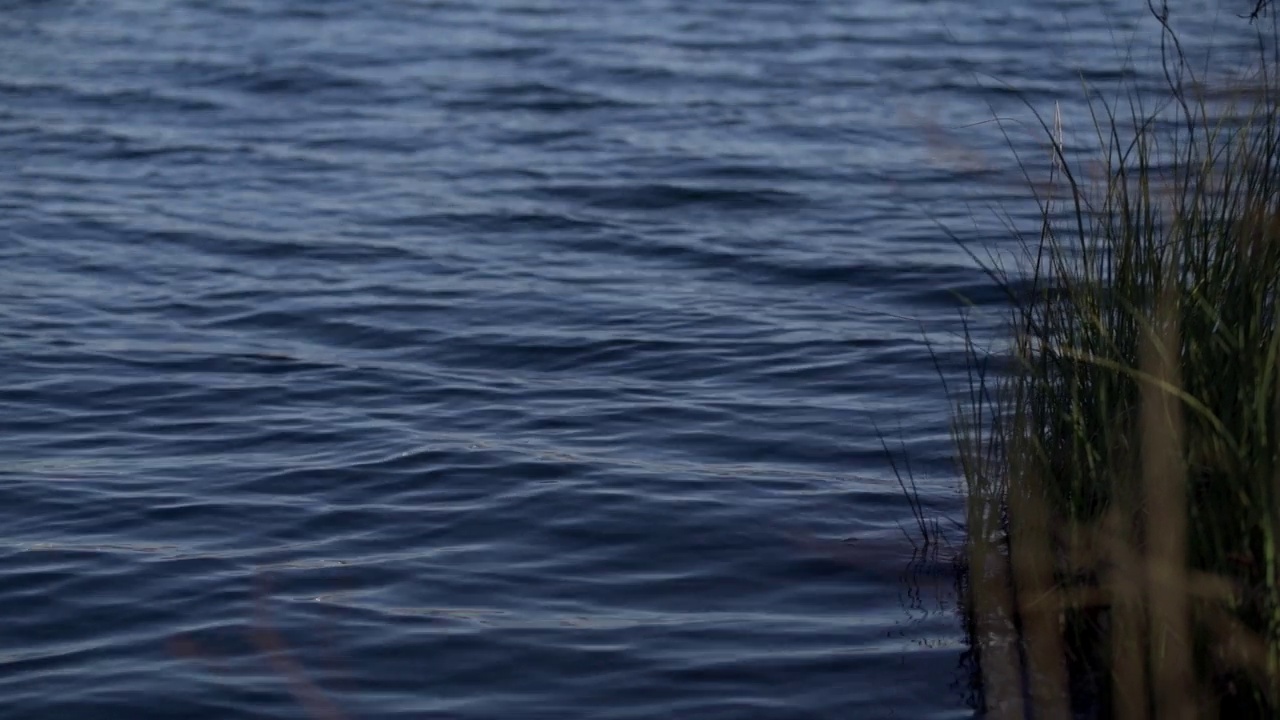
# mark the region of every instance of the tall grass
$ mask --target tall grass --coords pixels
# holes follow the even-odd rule
[[[1153,106],[1131,93],[1126,107],[1098,100],[1092,104],[1099,176],[1087,182],[1081,158],[1064,147],[1061,126],[1041,119],[1053,159],[1049,185],[1034,184],[1041,218],[1038,237],[1027,244],[1021,278],[988,268],[1011,298],[1010,346],[999,373],[988,372],[988,357],[970,342],[970,390],[959,404],[955,435],[967,493],[968,620],[983,675],[987,709],[993,717],[1065,718],[1080,714],[1119,718],[1280,717],[1280,224],[1280,87],[1263,33],[1251,81],[1229,93],[1209,86],[1191,67],[1163,8],[1152,7],[1162,33],[1167,96]]]

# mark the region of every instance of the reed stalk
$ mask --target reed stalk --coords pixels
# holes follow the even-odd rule
[[[1163,34],[1168,96],[1151,105],[1130,94],[1128,109],[1095,100],[1092,133],[1101,178],[1091,184],[1064,144],[1060,118],[1039,120],[1054,159],[1049,184],[1033,183],[1041,218],[1038,236],[1026,245],[1020,277],[986,266],[1010,297],[1009,344],[999,376],[988,372],[990,357],[969,340],[970,388],[958,404],[955,437],[967,494],[968,618],[984,679],[985,703],[993,717],[1268,718],[1280,716],[1280,310],[1280,90],[1270,56],[1261,49],[1251,76],[1232,93],[1204,93],[1209,84],[1192,71],[1164,8],[1152,6]]]

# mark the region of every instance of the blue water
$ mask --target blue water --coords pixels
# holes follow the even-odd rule
[[[1154,47],[1144,3],[1006,0],[673,2],[257,0],[24,1],[0,7],[0,718],[699,718],[960,718],[973,714],[950,553],[912,554],[911,517],[881,441],[910,464],[931,517],[960,517],[945,398],[927,337],[945,373],[956,371],[957,292],[987,306],[999,297],[942,227],[991,248],[1008,241],[992,203],[1030,217],[1007,148],[991,114],[1027,110],[1005,81],[1042,112],[1078,96],[1081,76],[1150,82],[1156,75],[1122,71],[1126,44]]]

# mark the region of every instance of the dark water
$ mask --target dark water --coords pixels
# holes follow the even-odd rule
[[[1021,203],[1000,134],[989,126],[956,129],[1023,106],[1005,81],[1043,111],[1059,100],[1077,118],[1080,79],[1152,81],[1152,73],[1123,70],[1124,45],[1154,48],[1144,3],[1045,1],[694,2],[193,0],[27,1],[0,5],[0,718],[958,718],[972,714],[948,553],[912,559],[909,515],[879,438],[910,460],[930,513],[955,519],[959,506],[946,432],[948,411],[925,335],[951,373],[959,292],[983,305],[998,296],[935,220],[997,247],[1005,234],[985,203]],[[1212,35],[1215,6],[1199,4],[1197,30]]]

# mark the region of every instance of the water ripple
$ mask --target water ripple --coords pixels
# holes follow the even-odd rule
[[[1035,170],[1048,161],[1023,102],[1087,129],[1078,82],[1159,87],[1139,8],[1072,0],[906,3],[652,2],[572,6],[560,0],[410,2],[193,0],[102,3],[26,1],[0,10],[0,211],[0,521],[1,701],[6,717],[711,718],[963,717],[969,714],[950,559],[914,556],[903,528],[912,524],[881,439],[912,461],[930,513],[959,512],[939,371],[961,369],[960,311],[983,333],[1002,296],[957,242],[1003,251],[1007,229],[978,208],[1001,202],[1015,226],[1036,220],[1008,150],[1011,143]],[[1189,22],[1189,44],[1210,37],[1211,25]]]

